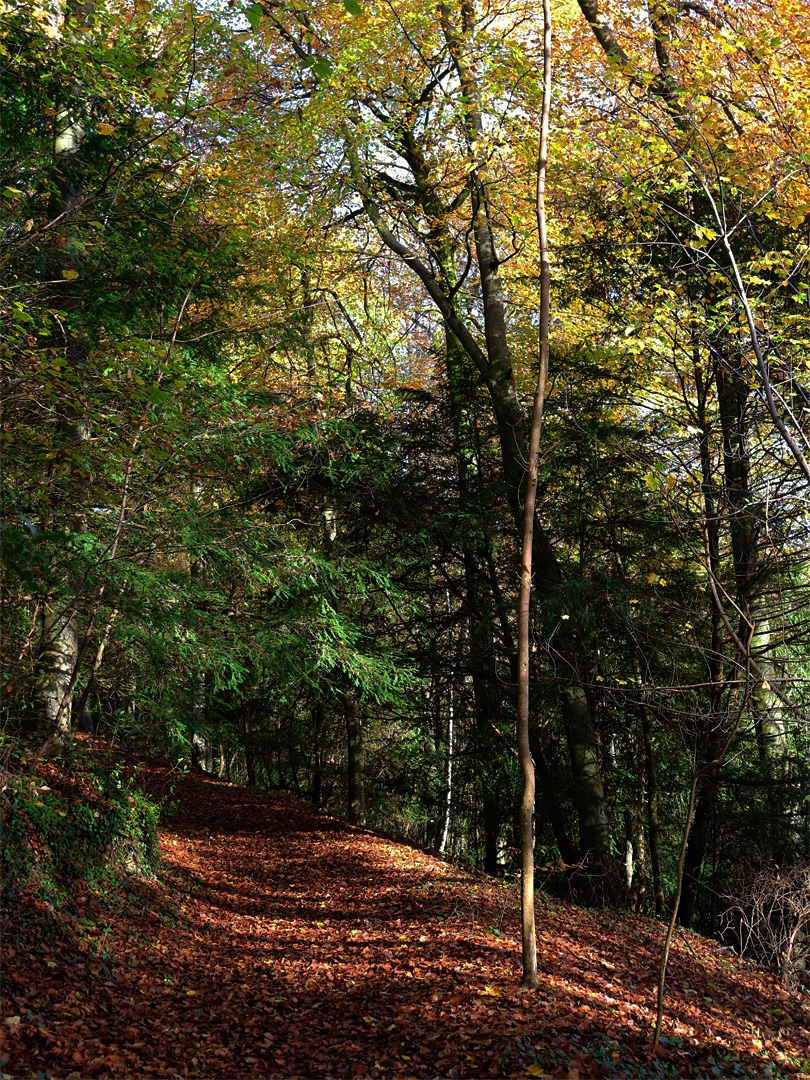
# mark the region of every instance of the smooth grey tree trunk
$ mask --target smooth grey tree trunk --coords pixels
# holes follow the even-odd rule
[[[70,611],[55,609],[53,601],[44,606],[42,632],[37,663],[34,688],[35,700],[37,704],[37,727],[46,732],[56,727],[53,743],[60,746],[70,737],[72,704],[69,692],[79,648],[79,635],[76,619]],[[66,693],[69,697],[63,708]]]
[[[46,743],[57,749],[70,738],[72,713],[72,689],[80,654],[80,636],[75,609],[79,585],[70,573],[59,584],[59,592],[43,605],[42,634],[39,645],[34,686],[34,710],[37,725],[47,737]],[[84,89],[78,81],[67,87],[57,108],[53,135],[52,193],[48,207],[48,221],[58,229],[53,236],[65,236],[58,222],[67,222],[81,200],[84,174],[81,152],[86,136],[83,120],[84,106]],[[77,482],[68,477],[60,508],[72,533],[85,531],[84,509],[89,491],[85,473]],[[89,420],[76,412],[75,406],[68,402],[66,419],[61,426],[62,437],[70,450],[74,464],[81,459],[81,449],[90,443]],[[70,0],[65,13],[65,39],[75,43],[71,22],[79,19],[87,25],[92,19],[93,5]],[[66,356],[74,372],[81,363],[82,344],[70,333],[65,342]],[[64,245],[54,249],[53,276],[58,281],[62,270],[70,268],[63,262]],[[71,307],[70,285],[59,285],[59,307]],[[55,469],[50,480],[57,482]]]

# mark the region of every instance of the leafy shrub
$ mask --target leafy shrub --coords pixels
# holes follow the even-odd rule
[[[129,786],[117,769],[74,771],[64,790],[56,792],[38,776],[6,775],[0,795],[2,811],[2,844],[0,848],[0,869],[2,873],[2,902],[5,910],[12,910],[23,889],[32,888],[44,899],[58,905],[72,884],[80,880],[95,888],[126,874],[150,875],[158,865],[158,827],[160,808],[142,792]]]

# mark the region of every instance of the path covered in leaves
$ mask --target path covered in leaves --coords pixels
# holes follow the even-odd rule
[[[709,942],[690,935],[677,942],[670,971],[669,1031],[677,1040],[660,1060],[649,1056],[656,961],[663,927],[642,917],[588,911],[540,901],[538,935],[541,988],[534,993],[519,990],[518,891],[447,865],[435,856],[315,813],[299,803],[196,776],[176,781],[177,812],[162,828],[161,844],[167,871],[159,880],[137,879],[102,904],[91,893],[78,894],[70,912],[49,910],[32,895],[9,929],[4,959],[2,1008],[7,1039],[3,1076],[102,1077],[401,1077],[603,1076],[612,1054],[643,1070],[628,1075],[697,1075],[704,1052],[729,1050],[740,1064],[758,1072],[766,1059],[783,1075],[801,1073],[800,1058],[810,1058],[806,1011],[783,994],[774,978],[758,975]],[[155,763],[143,771],[142,782],[158,792],[170,783],[167,769]]]

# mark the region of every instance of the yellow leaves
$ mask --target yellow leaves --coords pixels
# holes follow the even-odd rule
[[[62,278],[66,281],[74,281],[79,278],[79,274],[76,270],[70,269],[68,270],[63,270],[61,274]]]
[[[481,996],[499,996],[499,991],[491,986],[485,986],[480,992]]]
[[[534,1077],[544,1077],[548,1075],[539,1063],[534,1063],[528,1067],[526,1071],[527,1075]]]
[[[96,129],[97,133],[103,136],[113,135],[115,131],[114,125],[105,122],[96,124]]]
[[[653,295],[658,299],[667,299],[674,300],[678,298],[678,294],[675,290],[664,287],[660,285],[656,285],[653,291]]]
[[[771,689],[771,687],[767,679],[768,678],[763,678],[761,686],[761,690],[768,693]]]
[[[706,227],[700,225],[696,225],[695,232],[698,239],[705,239],[712,240],[717,238],[719,234],[714,228]]]
[[[657,491],[666,490],[666,492],[671,492],[677,484],[677,477],[671,473],[664,478],[657,471],[649,471],[644,476],[644,483],[646,488],[650,491]]]

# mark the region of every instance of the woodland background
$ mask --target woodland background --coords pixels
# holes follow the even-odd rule
[[[293,794],[498,874],[514,870],[520,777],[514,748],[515,628],[526,419],[536,378],[539,263],[535,209],[542,17],[533,1],[235,3],[5,3],[0,4],[2,317],[2,692],[6,751],[58,752],[78,727],[143,751],[187,755],[205,772]],[[675,888],[684,818],[693,820],[683,861],[682,923],[717,932],[731,903],[745,917],[783,881],[793,882],[774,919],[781,934],[806,896],[810,824],[807,721],[808,255],[810,236],[810,42],[805,2],[612,4],[604,14],[585,0],[556,4],[548,198],[552,262],[551,356],[534,546],[531,747],[538,775],[536,861],[547,886],[579,899],[663,914]],[[802,933],[773,953],[789,973],[803,964]]]

